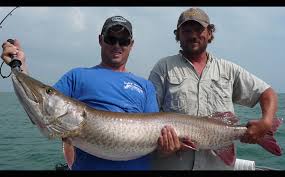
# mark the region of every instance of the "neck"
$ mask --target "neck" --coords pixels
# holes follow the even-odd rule
[[[182,52],[183,56],[189,61],[193,64],[193,66],[197,73],[199,77],[201,76],[204,69],[207,63],[207,61],[208,57],[206,51],[198,55],[185,55],[182,50]]]
[[[207,57],[208,59],[206,51],[203,52],[199,54],[188,54],[183,51],[182,52],[183,56],[189,61],[194,64],[195,63],[202,64],[206,64],[207,62]]]
[[[116,66],[114,65],[111,66],[102,62],[99,64],[99,65],[105,68],[107,68],[117,72],[126,72],[127,71],[125,67],[125,65]]]

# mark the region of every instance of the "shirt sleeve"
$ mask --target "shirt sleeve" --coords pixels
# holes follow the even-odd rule
[[[70,71],[64,74],[53,86],[54,88],[63,94],[70,97],[74,97],[73,96],[72,92],[73,94],[74,83],[73,83],[74,81],[73,76],[74,78],[74,74],[73,70],[70,70]]]
[[[158,106],[156,98],[155,89],[153,85],[150,81],[147,81],[147,87],[146,102],[144,110],[144,112],[159,112]]]
[[[233,97],[233,102],[242,105],[250,107],[254,107],[258,102],[261,94],[267,89],[271,86],[262,80],[241,67],[237,65],[235,65],[236,74],[234,82]]]
[[[155,88],[155,89],[159,110],[161,110],[162,104],[163,104],[165,91],[164,87],[165,79],[163,70],[160,64],[160,62],[158,62],[151,71],[148,79],[152,82]]]

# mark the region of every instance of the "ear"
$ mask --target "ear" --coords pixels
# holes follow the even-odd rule
[[[98,38],[100,46],[102,46],[103,38],[103,36],[101,35],[99,35]]]
[[[132,40],[130,46],[132,49],[134,42],[134,40]]]
[[[208,29],[207,28],[208,34],[208,43],[211,43],[212,36],[213,34],[212,30]]]
[[[212,30],[208,30],[209,35],[211,38],[213,33]]]
[[[178,43],[180,41],[179,36],[179,31],[181,30],[177,29],[173,31],[175,36],[175,39]]]

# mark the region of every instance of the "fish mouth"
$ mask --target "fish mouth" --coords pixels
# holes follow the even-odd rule
[[[13,74],[12,77],[12,81],[14,88],[15,93],[17,96],[21,104],[28,116],[32,123],[39,126],[42,130],[46,127],[44,123],[40,120],[38,120],[35,109],[38,108],[42,107],[42,98],[39,91],[37,91],[37,87],[32,78],[31,78],[27,75],[16,70],[12,69]]]
[[[27,98],[31,101],[38,104],[42,103],[42,97],[39,91],[40,91],[36,82],[39,82],[25,74],[15,70],[13,70],[14,76],[12,76],[13,82],[14,80],[15,84],[16,82],[18,87],[21,87],[21,89],[24,93]]]
[[[13,75],[12,73],[12,81],[14,88],[15,94],[17,95],[18,99],[28,116],[31,122],[38,127],[42,134],[50,138],[52,138],[53,137],[51,133],[52,132],[48,125],[45,121],[40,118],[44,115],[42,115],[38,112],[42,112],[43,108],[43,99],[41,94],[45,85],[38,81],[25,74],[18,71],[14,71],[12,68]]]

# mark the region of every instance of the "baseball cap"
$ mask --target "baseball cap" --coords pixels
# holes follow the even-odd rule
[[[102,29],[101,34],[105,34],[110,28],[114,26],[119,25],[123,26],[129,33],[131,37],[133,36],[132,33],[132,26],[130,22],[128,20],[121,16],[111,16],[113,17],[109,17],[105,22]]]
[[[177,25],[177,29],[184,23],[191,20],[195,21],[199,23],[203,26],[206,27],[210,24],[210,20],[208,16],[202,9],[198,8],[190,8],[181,13],[180,17],[179,17]]]

